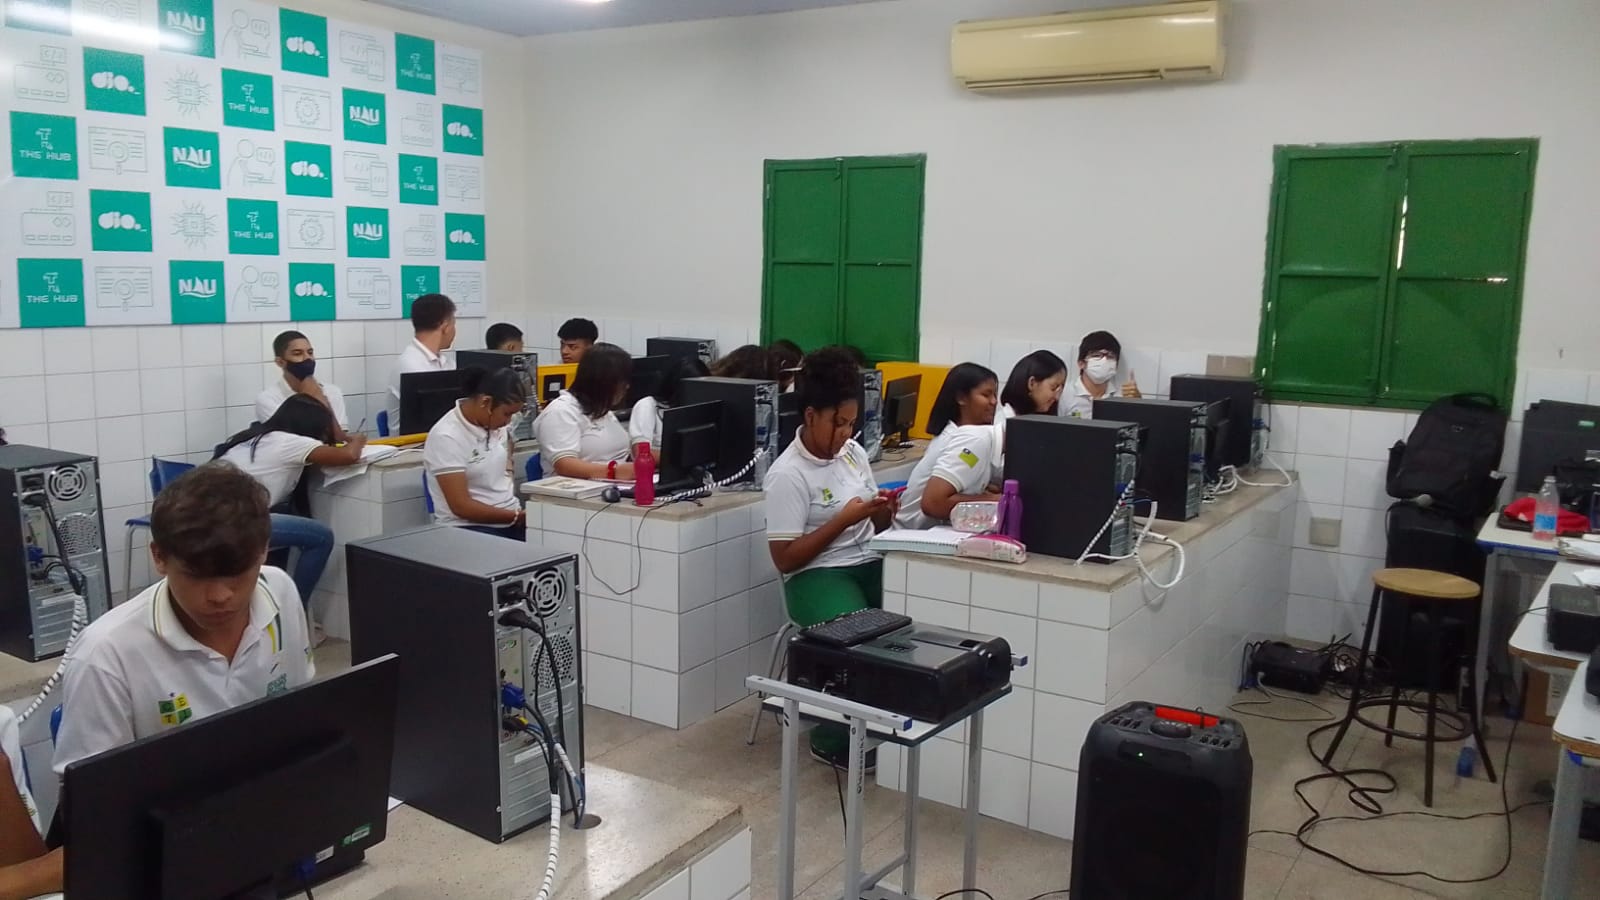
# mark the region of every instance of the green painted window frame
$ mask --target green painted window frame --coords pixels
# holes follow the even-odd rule
[[[873,316],[873,310],[850,308],[848,287],[852,273],[873,269],[906,269],[910,282],[908,321],[877,322],[877,330],[895,332],[898,347],[861,339],[853,341],[872,362],[917,361],[920,349],[920,301],[926,180],[926,154],[908,154],[887,156],[847,157],[764,161],[763,196],[763,271],[761,309],[761,343],[795,336],[777,332],[774,321],[780,313],[796,311],[777,309],[782,298],[776,297],[775,269],[782,267],[832,267],[832,291],[826,302],[817,297],[815,304],[827,318],[831,311],[831,328],[823,323],[829,344],[851,342],[848,324],[854,311],[857,319]],[[850,197],[852,172],[886,169],[909,171],[915,182],[914,207],[892,212],[910,217],[915,240],[910,256],[864,257],[852,256],[852,222]],[[776,216],[783,189],[774,184],[785,175],[800,172],[831,173],[838,190],[833,202],[836,213],[836,238],[823,253],[813,244],[805,255],[782,255],[777,252]],[[809,349],[818,341],[802,342]]]
[[[1512,405],[1528,231],[1539,142],[1535,138],[1275,146],[1256,372],[1268,397],[1273,400],[1420,410],[1441,395],[1470,389],[1493,395],[1504,409]],[[1416,244],[1420,235],[1407,235],[1408,203],[1419,162],[1464,158],[1509,160],[1518,184],[1487,201],[1464,188],[1447,199],[1455,205],[1479,202],[1504,214],[1495,222],[1514,220],[1515,234],[1509,236],[1499,265],[1436,266],[1429,272],[1406,267],[1406,259],[1439,258],[1447,248]],[[1298,164],[1319,160],[1358,169],[1364,162],[1384,167],[1364,181],[1351,178],[1349,195],[1323,196],[1333,205],[1368,192],[1381,192],[1383,207],[1374,206],[1368,231],[1354,226],[1342,236],[1369,239],[1365,255],[1330,238],[1327,247],[1287,246],[1295,232],[1290,200],[1298,196],[1292,175]],[[1481,377],[1465,380],[1438,359],[1467,350],[1445,335],[1415,350],[1417,325],[1409,319],[1401,323],[1408,293],[1423,282],[1439,285],[1444,292],[1465,296],[1476,289],[1495,295],[1473,309],[1481,337],[1493,330],[1495,347],[1476,347],[1470,364],[1490,367]],[[1336,324],[1343,300],[1328,298],[1342,291],[1348,300],[1368,289],[1372,319],[1352,314],[1338,327],[1322,327],[1314,335],[1294,335],[1289,308],[1297,285],[1323,291],[1322,325]],[[1340,354],[1355,361],[1340,373]],[[1472,316],[1462,314],[1457,320],[1465,328]],[[1350,223],[1332,221],[1331,233]]]

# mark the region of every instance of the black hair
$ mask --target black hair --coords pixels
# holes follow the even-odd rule
[[[1067,370],[1066,364],[1059,356],[1048,350],[1037,350],[1023,357],[1013,368],[1003,388],[1000,399],[1002,403],[1009,405],[1019,415],[1038,413],[1056,414],[1056,409],[1043,410],[1035,408],[1028,387],[1030,380],[1044,381],[1058,374],[1065,374]]]
[[[498,350],[506,343],[512,341],[521,341],[524,333],[514,325],[507,323],[497,323],[487,329],[485,335],[485,345],[487,349]]]
[[[1092,352],[1108,351],[1117,357],[1121,356],[1121,343],[1108,331],[1094,331],[1085,336],[1080,343],[1078,350],[1078,361],[1085,361]]]
[[[661,405],[667,406],[676,405],[683,381],[691,378],[704,377],[710,374],[708,367],[697,357],[678,357],[662,374],[651,394]]]
[[[271,532],[269,492],[259,481],[230,463],[212,461],[181,474],[155,496],[150,517],[151,542],[158,553],[182,563],[189,573],[202,578],[231,577],[241,575],[260,563],[267,550]]]
[[[869,368],[870,366],[867,355],[859,347],[852,345],[840,345],[841,349],[848,353],[860,368]]]
[[[595,322],[585,318],[572,318],[563,323],[559,328],[557,336],[560,341],[571,341],[575,340],[586,341],[594,345],[599,339],[599,332]]]
[[[772,342],[768,348],[778,369],[787,369],[797,367],[803,358],[804,354],[798,344],[786,339],[779,339]]]
[[[939,435],[946,426],[956,421],[959,413],[959,400],[987,382],[999,382],[996,373],[984,366],[969,361],[957,365],[949,371],[932,406],[926,430],[933,435]]]
[[[267,420],[255,423],[230,437],[216,448],[213,458],[219,458],[238,445],[250,442],[252,461],[260,438],[273,432],[283,432],[314,438],[325,443],[332,439],[335,422],[332,412],[318,400],[302,394],[293,394],[285,400]]]
[[[414,331],[420,333],[438,330],[456,313],[456,307],[454,301],[446,295],[433,293],[420,296],[412,302],[411,317]]]
[[[290,344],[296,340],[308,340],[302,332],[295,330],[287,330],[277,335],[273,342],[274,357],[280,359],[284,358]]]
[[[774,355],[766,349],[757,345],[750,344],[738,347],[718,360],[711,368],[712,374],[722,377],[763,380],[777,380],[777,374]]]
[[[807,408],[818,410],[835,409],[848,400],[860,401],[862,389],[862,378],[859,367],[849,352],[843,347],[834,346],[819,349],[805,356],[801,363],[801,370],[796,377],[795,393],[798,407],[802,412]]]
[[[487,370],[477,367],[469,367],[462,372],[462,381],[466,397],[471,398],[481,396],[487,396],[495,406],[506,405],[522,406],[526,401],[526,386],[521,375],[510,367]]]
[[[568,390],[578,401],[585,415],[596,419],[611,410],[625,390],[631,378],[632,358],[621,348],[611,343],[596,343],[582,357]]]

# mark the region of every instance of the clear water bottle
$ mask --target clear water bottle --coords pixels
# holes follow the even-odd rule
[[[1533,536],[1535,540],[1551,541],[1556,537],[1558,515],[1560,507],[1559,495],[1554,476],[1546,476],[1536,498],[1533,528]]]

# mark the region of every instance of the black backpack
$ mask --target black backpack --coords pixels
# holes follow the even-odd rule
[[[1502,456],[1507,418],[1493,398],[1482,394],[1455,394],[1438,399],[1423,411],[1406,441],[1396,443],[1390,452],[1386,489],[1391,498],[1410,501],[1462,519],[1487,515],[1494,507],[1503,477],[1494,474]]]

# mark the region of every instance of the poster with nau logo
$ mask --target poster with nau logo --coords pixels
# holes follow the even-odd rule
[[[424,293],[447,292],[467,316],[484,314],[486,256],[491,238],[485,221],[483,67],[481,53],[417,33],[399,33],[254,0],[0,0],[0,91],[6,107],[0,135],[0,329],[398,318]]]

